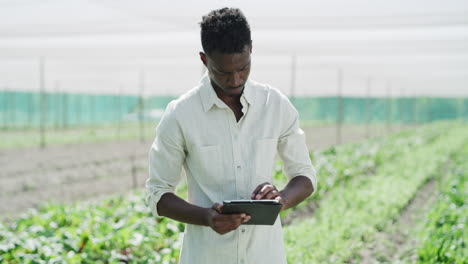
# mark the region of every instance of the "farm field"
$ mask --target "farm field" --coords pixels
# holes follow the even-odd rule
[[[289,263],[462,263],[466,257],[466,219],[468,215],[466,208],[466,157],[468,153],[468,143],[467,126],[459,123],[437,123],[389,135],[338,146],[326,147],[312,151],[311,156],[319,175],[319,188],[315,194],[299,206],[282,214],[282,219]],[[182,224],[163,218],[155,220],[145,205],[143,191],[136,192],[99,201],[91,201],[68,204],[53,204],[30,211],[0,225],[0,261],[7,263],[41,263],[40,258],[46,263],[177,263],[183,228]],[[275,176],[275,184],[282,185],[285,181],[279,163]],[[408,225],[418,227],[408,230]]]
[[[37,147],[24,147],[23,143],[18,143],[18,149],[0,148],[0,165],[3,169],[0,173],[0,209],[2,218],[6,218],[47,201],[55,201],[68,202],[93,199],[112,194],[122,194],[136,188],[144,188],[144,182],[147,177],[147,155],[154,132],[154,127],[146,125],[145,140],[141,143],[138,131],[130,133],[132,127],[125,127],[122,131],[128,135],[128,139],[115,140],[116,133],[115,128],[107,127],[96,128],[97,134],[86,134],[87,128],[68,131],[60,140],[42,150]],[[328,125],[314,126],[304,126],[307,141],[310,150],[318,150],[336,144],[336,127]],[[364,139],[367,135],[365,126],[353,125],[343,125],[342,142],[353,142]],[[373,125],[370,131],[370,136],[377,136],[386,133],[386,125]],[[72,142],[72,134],[85,135]],[[395,126],[394,131],[407,128]],[[14,132],[8,131],[11,139]],[[26,138],[31,135],[20,135]],[[14,144],[10,141],[10,147]]]

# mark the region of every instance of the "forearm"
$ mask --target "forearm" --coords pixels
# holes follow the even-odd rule
[[[289,181],[287,185],[284,189],[280,191],[281,201],[282,199],[283,205],[282,210],[285,210],[295,206],[304,200],[312,194],[314,190],[312,183],[310,179],[304,176],[296,176]]]
[[[157,209],[160,216],[164,216],[178,221],[190,224],[208,226],[208,220],[209,208],[205,208],[193,205],[187,202],[173,193],[165,193],[161,198],[157,204]]]

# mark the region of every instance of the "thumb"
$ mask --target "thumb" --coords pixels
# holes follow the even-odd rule
[[[222,204],[214,203],[212,207],[211,208],[221,214],[221,209],[223,205]]]

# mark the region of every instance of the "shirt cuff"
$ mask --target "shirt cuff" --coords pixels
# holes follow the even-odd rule
[[[298,173],[292,177],[291,178],[291,179],[297,176],[304,176],[310,179],[311,182],[313,187],[313,191],[311,195],[315,193],[317,190],[317,184],[318,186],[317,180],[316,173],[314,168],[312,168],[312,171],[304,173]]]
[[[157,210],[157,204],[160,200],[163,195],[167,193],[175,193],[171,190],[160,190],[162,191],[158,191],[148,192],[146,198],[146,202],[148,206],[149,206],[152,213],[155,217],[163,217],[161,216],[160,216]]]

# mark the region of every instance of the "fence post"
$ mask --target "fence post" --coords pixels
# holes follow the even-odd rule
[[[82,95],[81,93],[77,93],[75,94],[76,98],[76,111],[74,111],[76,114],[75,119],[76,117],[76,125],[79,126],[83,125],[83,119],[82,102]]]
[[[33,92],[31,91],[27,93],[27,125],[24,127],[29,128],[33,128],[33,120],[32,116],[34,111],[33,110]]]
[[[3,117],[3,130],[8,130],[8,117],[9,105],[8,94],[8,90],[6,87],[5,90],[3,92],[4,108]]]
[[[11,99],[10,97],[11,105],[11,110],[12,110],[10,114],[11,114],[11,124],[14,130],[17,127],[16,112],[17,111],[16,106],[16,92],[17,91],[13,90],[11,92]]]
[[[40,57],[39,61],[40,83],[40,136],[40,147],[41,149],[45,148],[46,144],[45,132],[46,112],[46,103],[45,86],[44,65],[44,57]]]
[[[131,169],[132,181],[132,185],[133,189],[136,189],[138,187],[137,174],[137,168],[135,163],[135,159],[136,159],[135,155],[133,155],[130,157],[131,163]]]
[[[366,127],[366,138],[370,138],[370,126],[372,113],[371,104],[371,84],[372,80],[371,77],[369,77],[368,76],[367,81],[366,104],[366,110],[367,114]]]
[[[138,114],[140,133],[140,141],[143,142],[144,142],[145,138],[144,131],[144,105],[144,101],[143,97],[144,91],[145,82],[144,84],[145,79],[144,70],[140,70],[139,79],[140,91],[139,95]]]
[[[431,96],[428,96],[427,100],[428,116],[428,123],[431,123],[433,120],[432,103],[432,99]]]
[[[118,121],[117,128],[117,137],[119,141],[121,137],[121,131],[122,113],[122,90],[123,90],[122,86],[120,86],[119,91],[118,98],[117,96],[118,104],[118,116],[117,123]]]
[[[342,140],[342,133],[343,113],[343,102],[342,93],[343,73],[341,68],[339,68],[337,74],[337,105],[336,134],[336,144],[341,144]]]
[[[63,110],[62,108],[63,116],[62,114],[63,120],[63,127],[64,129],[68,128],[69,124],[68,116],[69,108],[69,101],[68,94],[65,92],[63,92]]]
[[[55,112],[56,110],[55,119],[55,128],[57,131],[60,127],[60,116],[62,112],[61,110],[60,112],[60,105],[61,99],[60,101],[61,95],[59,86],[59,82],[57,81],[55,81],[55,97],[54,95],[55,101]]]
[[[391,114],[392,110],[391,103],[392,98],[391,97],[391,87],[390,83],[387,83],[387,105],[386,110],[387,128],[387,132],[391,132]]]
[[[461,122],[465,121],[464,120],[464,98],[459,98],[458,101],[458,120]]]
[[[400,130],[403,130],[405,122],[405,118],[404,111],[405,107],[404,101],[405,103],[405,90],[402,88],[401,87],[400,93],[400,97],[398,103],[398,113],[400,120]]]
[[[291,77],[290,96],[291,102],[294,106],[295,101],[295,97],[296,81],[296,54],[293,54],[291,58]]]

